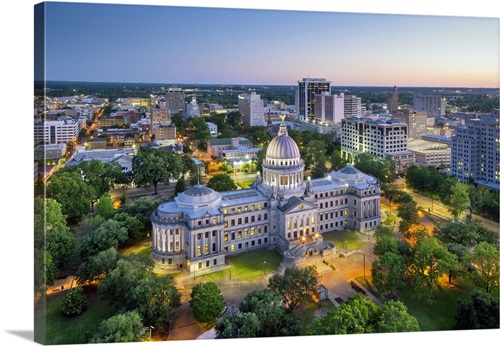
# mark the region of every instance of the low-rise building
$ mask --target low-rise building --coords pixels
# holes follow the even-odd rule
[[[57,160],[61,158],[65,155],[66,151],[66,143],[60,143],[58,144],[53,144],[39,145],[34,148],[34,159],[37,160],[46,160],[44,159],[53,160],[53,159]]]
[[[253,145],[251,141],[243,137],[236,137],[234,138],[213,138],[207,141],[207,151],[208,155],[217,158],[222,158],[226,157],[224,153],[231,150],[238,150],[243,153],[248,149],[252,149]],[[254,155],[256,151],[251,150],[248,152],[253,152]],[[244,156],[246,154],[241,154]]]
[[[85,147],[77,147],[77,151],[73,156],[71,160],[66,163],[66,166],[77,165],[85,161],[98,160],[102,162],[115,162],[119,164],[122,168],[122,172],[132,172],[132,162],[133,158],[136,154],[135,148],[111,149],[97,149],[85,150]]]

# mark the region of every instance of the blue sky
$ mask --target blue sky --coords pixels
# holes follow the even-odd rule
[[[260,10],[103,4],[47,3],[46,32],[47,80],[58,80],[129,82],[253,84],[294,84],[303,77],[323,77],[331,80],[332,85],[468,86],[498,87],[498,18],[484,18],[291,11]]]

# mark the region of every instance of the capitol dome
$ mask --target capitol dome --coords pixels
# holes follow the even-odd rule
[[[333,171],[330,175],[333,179],[341,183],[350,184],[348,185],[363,183],[371,183],[375,182],[375,178],[369,175],[365,174],[355,167],[348,164],[347,166],[337,171]]]
[[[177,196],[175,200],[179,208],[183,208],[194,209],[204,207],[209,207],[213,206],[217,204],[221,201],[222,197],[220,193],[213,190],[207,187],[200,185],[195,185]]]
[[[295,141],[289,136],[287,132],[286,125],[282,123],[279,130],[278,134],[270,143],[267,149],[266,154],[265,163],[270,166],[290,166],[300,164],[300,152],[298,147]]]
[[[261,189],[267,193],[272,193],[274,188],[280,197],[303,193],[303,175],[304,165],[300,158],[300,151],[295,141],[288,135],[286,126],[283,121],[280,126],[277,136],[271,141],[267,149],[265,159],[262,165],[262,182]]]

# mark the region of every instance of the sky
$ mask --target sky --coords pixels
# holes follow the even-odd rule
[[[33,170],[33,110],[34,42],[33,7],[40,0],[1,1],[0,24],[2,35],[2,53],[0,93],[4,102],[4,125],[0,142],[3,148],[0,178],[3,196],[0,200],[3,214],[0,222],[3,244],[0,260],[4,280],[0,286],[0,324],[0,341],[2,345],[33,345],[33,297],[32,293],[33,263],[33,192],[32,188]],[[229,7],[368,13],[381,13],[442,16],[494,17],[498,21],[500,9],[492,6],[493,0],[421,0],[415,1],[374,0],[325,1],[321,0],[294,1],[257,0],[144,0],[148,3],[159,5]],[[137,18],[116,24],[122,32],[117,34],[109,33],[105,23],[114,22],[115,15],[103,19],[98,23],[100,30],[94,29],[93,18],[78,19],[78,12],[74,18],[62,20],[55,32],[61,39],[74,40],[69,51],[59,50],[61,57],[56,57],[61,68],[77,59],[71,52],[75,46],[87,60],[80,60],[80,65],[72,69],[80,72],[77,79],[89,80],[91,76],[104,80],[104,74],[92,75],[90,70],[99,68],[92,56],[97,55],[104,59],[119,47],[125,47],[120,52],[141,57],[134,52],[158,52],[155,44],[149,46],[144,43],[150,34],[160,40],[171,35],[169,30],[140,36],[138,43],[125,36],[125,32],[151,25]],[[318,336],[313,339],[296,338],[286,339],[289,345],[301,345],[305,342],[324,344],[337,343],[385,346],[407,344],[410,337],[413,344],[441,344],[450,343],[456,346],[468,346],[482,340],[499,340],[500,329],[480,331],[396,334]],[[158,69],[153,65],[155,58],[143,64],[119,65],[116,60],[108,67],[111,71],[116,63],[119,71],[105,79],[132,80],[124,77],[136,65],[143,69],[137,74],[142,81],[149,69],[167,72],[157,78],[149,78],[162,83],[181,82],[181,77],[188,74],[182,70],[182,64],[168,71],[170,60],[165,57]],[[283,83],[295,85],[297,80],[316,75],[331,80],[333,85],[347,84],[346,80],[337,82],[343,73],[355,74],[357,71],[331,63],[319,70],[307,71],[301,63],[283,77]],[[299,53],[294,42],[284,41],[282,34],[276,41],[270,41],[273,32],[265,32],[261,39],[256,40],[258,51],[264,55],[276,45],[279,49],[279,57],[276,69],[285,71],[286,63]],[[197,58],[190,70],[209,65],[205,52],[195,44],[188,48]],[[397,73],[381,83],[385,85],[403,84],[403,75],[412,73],[418,77],[424,73],[411,67],[404,73]],[[343,33],[332,28],[324,47],[335,46],[334,41],[355,33]],[[186,83],[191,83],[191,79],[202,83],[201,72],[210,70],[216,78],[221,72],[213,68],[203,68],[186,78]],[[69,36],[74,23],[83,22],[89,35]],[[180,41],[196,40],[214,28],[217,20],[210,20],[208,26],[200,29],[195,36]],[[259,70],[245,66],[239,69],[263,83]],[[107,46],[116,48],[99,50],[101,32],[108,35]],[[237,20],[231,30],[240,33],[234,47],[245,38]],[[450,61],[467,52],[465,45],[471,43],[463,40],[460,51],[449,56]],[[487,57],[493,50],[486,47],[476,51],[474,57]],[[137,3],[137,0],[93,0],[93,2],[122,3]],[[494,86],[498,87],[498,58],[489,75],[497,78]],[[241,83],[238,76],[220,77],[221,84],[231,79],[232,83]],[[335,47],[336,56],[327,59],[336,62],[343,56],[343,50]],[[254,345],[255,339],[238,340],[238,345]],[[463,85],[473,85],[458,73],[454,73]],[[466,64],[478,67],[487,66],[483,61],[473,61]],[[189,18],[179,24],[186,28],[195,25]],[[277,340],[263,338],[259,343],[270,345]],[[206,341],[207,345],[221,345],[222,341]],[[182,342],[182,345],[199,346],[199,342]],[[458,33],[448,38],[454,40],[466,35]],[[373,47],[364,48],[364,55],[368,56]],[[173,22],[176,18],[162,18],[162,22]],[[400,30],[395,35],[403,36],[410,35]],[[226,58],[216,52],[212,53],[221,59]],[[343,58],[347,63],[356,58]],[[61,79],[69,79],[68,71]],[[190,55],[182,53],[183,61]],[[498,55],[498,40],[490,45],[496,45]],[[473,25],[467,25],[468,31],[473,29]],[[436,53],[431,61],[439,59]],[[318,63],[307,65],[312,69]],[[399,48],[390,49],[395,54]],[[392,65],[399,64],[392,58]],[[412,80],[409,85],[418,84]],[[372,28],[365,35],[371,34]],[[315,51],[309,55],[319,54]]]
[[[67,81],[226,84],[257,84],[296,85],[298,80],[307,77],[327,78],[333,85],[352,86],[390,86],[499,87],[499,19],[495,18],[348,13],[287,10],[267,10],[245,9],[74,3],[49,3],[46,8],[46,79]]]

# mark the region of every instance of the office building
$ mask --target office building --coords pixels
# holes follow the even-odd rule
[[[471,119],[466,121],[466,126],[457,128],[452,140],[451,174],[456,178],[465,183],[473,182],[486,186],[492,189],[499,190],[500,182],[500,137],[499,110],[495,109],[489,114],[482,115],[479,119]]]
[[[185,110],[185,95],[184,90],[180,89],[182,88],[173,87],[173,88],[168,89],[166,95],[165,94],[166,108],[170,109],[170,114],[173,115],[180,112],[184,112]]]
[[[435,116],[433,117],[441,116],[445,115],[446,105],[445,99],[441,95],[425,94],[415,94],[413,97],[413,109],[416,111],[426,111],[429,116]]]
[[[331,123],[335,124],[340,123],[344,116],[344,93],[330,95],[330,92],[323,92],[319,95],[315,95],[314,116],[316,121],[321,121],[321,123]]]
[[[403,109],[392,113],[392,119],[399,123],[403,123],[408,125],[408,140],[414,140],[421,139],[421,137],[427,133],[427,111],[415,111],[411,109]]]
[[[323,232],[349,229],[359,231],[374,230],[380,223],[380,187],[376,179],[363,173],[351,166],[329,173],[323,178],[304,180],[304,165],[300,157],[299,148],[292,138],[288,136],[286,126],[281,124],[278,135],[269,144],[262,167],[262,176],[258,173],[251,188],[220,193],[201,185],[196,185],[175,197],[173,201],[164,202],[151,214],[152,228],[152,259],[165,268],[179,269],[200,274],[227,268],[225,256],[261,249],[276,249],[282,254],[284,266],[304,265],[307,260],[317,260],[319,265],[333,258],[336,248],[333,242],[323,241]]]
[[[241,118],[242,122],[251,126],[265,126],[264,116],[263,99],[262,101],[259,95],[254,92],[249,93],[251,94],[242,94],[238,96],[238,110],[241,114]]]
[[[330,92],[330,82],[323,78],[303,78],[302,81],[298,81],[298,91],[296,97],[296,111],[300,120],[313,120],[315,116],[314,111],[315,95],[321,95],[322,92]]]
[[[35,144],[55,144],[71,142],[75,141],[77,139],[82,123],[74,119],[67,119],[63,120],[50,120],[39,122],[34,124],[34,140]]]
[[[355,158],[362,153],[367,153],[380,158],[390,157],[394,162],[398,173],[405,171],[409,166],[415,162],[415,158],[414,154],[408,150],[408,125],[389,120],[382,120],[377,118],[367,117],[362,118],[353,117],[342,120],[341,143],[341,156],[350,163],[354,163]]]
[[[361,102],[361,98],[354,95],[345,95],[344,98],[344,116],[345,118],[354,117],[360,117],[363,115],[362,110]]]

